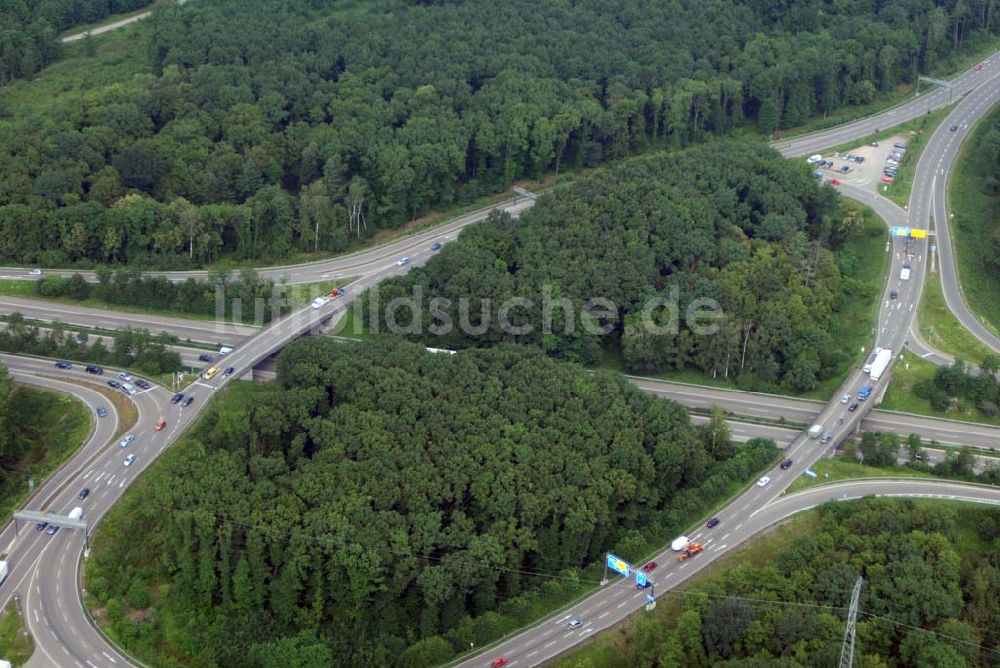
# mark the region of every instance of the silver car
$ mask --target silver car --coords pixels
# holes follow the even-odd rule
[[[567,628],[574,629],[578,628],[582,626],[582,621],[578,619],[573,619],[568,622]]]

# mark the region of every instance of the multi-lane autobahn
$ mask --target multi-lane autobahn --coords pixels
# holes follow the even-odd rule
[[[63,513],[73,506],[80,487],[91,484],[96,490],[84,501],[87,521],[99,520],[141,471],[194,420],[209,394],[303,333],[344,312],[355,295],[386,277],[407,271],[410,265],[397,265],[396,258],[407,254],[416,265],[428,258],[432,241],[450,241],[463,226],[486,218],[488,209],[369,251],[325,262],[264,270],[277,278],[287,276],[293,284],[326,281],[347,275],[362,276],[347,295],[320,309],[305,307],[245,338],[224,363],[236,369],[232,377],[219,372],[211,381],[197,383],[192,389],[198,399],[188,410],[170,404],[163,388],[155,388],[134,398],[139,411],[136,442],[123,450],[113,443],[102,448],[97,434],[81,452],[99,450],[80,467],[76,457],[53,478],[57,490],[46,499],[36,496],[41,508]],[[122,666],[130,662],[91,626],[79,596],[76,564],[84,542],[79,532],[64,530],[51,537],[24,526],[9,542],[6,552],[12,574],[0,589],[2,602],[16,592],[22,596],[29,625],[39,649],[32,661],[37,665]],[[794,466],[770,472],[768,485],[750,488],[718,515],[723,520],[707,553],[675,567],[664,567],[657,575],[659,594],[780,518],[816,503],[825,494],[883,493],[944,495],[991,503],[1000,502],[1000,490],[941,482],[869,481],[817,489],[775,501],[789,483],[826,452],[816,442],[800,434],[787,449]],[[886,299],[878,314],[878,344],[899,351],[908,333],[927,260],[926,249],[893,240],[890,282],[904,263],[911,263],[914,275],[895,300]],[[799,155],[861,137],[947,103],[947,92],[937,91],[887,112],[841,128],[777,144],[785,155]],[[559,653],[585,636],[561,633],[557,642],[536,643],[553,620],[547,620],[496,648],[514,663],[536,664]],[[587,636],[641,607],[643,600],[622,583],[605,588],[579,605],[597,605],[585,627]],[[870,401],[851,414],[835,398],[816,418],[838,442],[858,427]],[[971,70],[952,80],[954,91],[968,92],[988,79]],[[11,360],[7,363],[19,373],[53,373],[46,363]],[[856,369],[842,385],[840,393],[854,395],[867,378]],[[504,204],[514,213],[532,204],[529,198]],[[123,465],[124,452],[130,448],[139,456],[131,468]],[[69,371],[83,384],[99,382],[78,370]],[[153,431],[152,424],[161,416],[167,418],[168,429]],[[184,280],[195,272],[171,273],[171,279]],[[484,658],[471,658],[468,665],[479,665]],[[888,375],[878,385],[887,385]],[[617,599],[612,606],[606,597]]]

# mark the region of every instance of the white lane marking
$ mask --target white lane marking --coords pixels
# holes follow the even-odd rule
[[[102,651],[102,654],[107,658],[113,663],[116,663],[116,660],[110,655],[106,652]]]
[[[719,552],[720,551],[724,550],[727,546],[726,544],[723,545],[718,548]]]
[[[35,609],[34,610],[34,615],[36,623],[39,623],[39,616],[37,608]]]
[[[526,658],[529,658],[537,654],[537,650],[536,650],[526,655]]]
[[[744,524],[740,523],[734,529],[734,531],[738,531],[743,525]]]
[[[89,660],[85,660],[89,667],[90,666],[92,668],[98,668],[98,666],[97,666]]]
[[[619,604],[618,604],[617,608],[619,608],[619,609],[624,606],[629,602],[626,601],[624,601]]]
[[[607,611],[603,613],[598,617],[599,620],[604,618],[611,613],[609,612],[611,611]]]
[[[566,616],[556,621],[555,624],[560,624],[570,619],[570,615],[566,615]]]
[[[543,646],[545,647],[542,648],[548,648],[556,644],[557,641],[554,640]]]

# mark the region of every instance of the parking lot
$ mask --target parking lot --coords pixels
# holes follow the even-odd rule
[[[819,162],[810,162],[813,169],[821,175],[824,181],[836,185],[846,183],[867,188],[877,192],[884,176],[883,170],[889,167],[899,167],[886,162],[894,152],[900,152],[894,144],[908,144],[909,138],[905,133],[878,141],[878,146],[867,145],[858,147],[846,153],[835,153],[821,156]],[[900,163],[904,162],[907,158],[904,151]]]

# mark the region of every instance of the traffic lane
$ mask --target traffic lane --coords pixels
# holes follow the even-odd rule
[[[711,529],[703,528],[692,532],[691,540],[708,544],[703,552],[680,563],[676,562],[676,553],[665,552],[659,556],[667,572],[661,567],[654,571],[655,597],[659,598],[744,542],[786,518],[830,500],[854,499],[873,494],[904,497],[944,498],[1000,505],[1000,488],[918,479],[875,479],[865,481],[843,482],[820,486],[781,498],[734,526],[721,516],[719,525]],[[511,665],[524,659],[527,665],[536,665],[554,657],[578,643],[584,636],[614,625],[645,605],[645,592],[635,590],[631,582],[615,575],[616,580],[569,610],[542,622],[528,631],[464,661],[459,666],[483,666],[496,656],[507,656]],[[573,634],[560,626],[568,618],[577,618],[585,622],[590,632]]]
[[[30,319],[46,322],[61,322],[85,327],[109,329],[143,328],[155,333],[165,331],[184,339],[205,340],[230,345],[258,332],[259,328],[247,325],[239,325],[219,320],[191,320],[173,317],[129,313],[71,305],[57,304],[13,297],[0,296],[0,314],[20,313]]]

